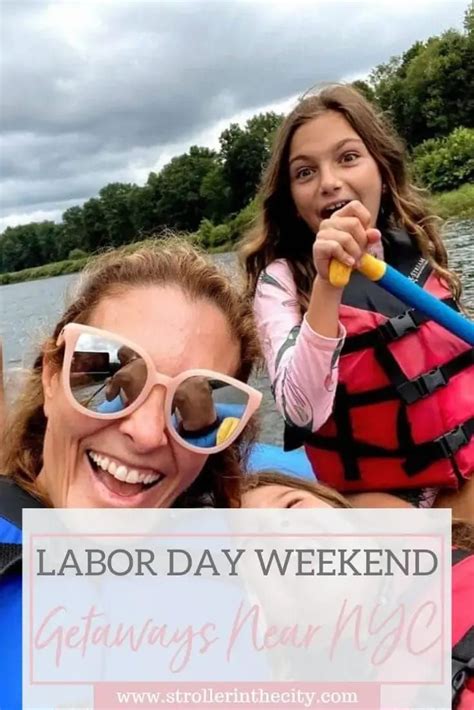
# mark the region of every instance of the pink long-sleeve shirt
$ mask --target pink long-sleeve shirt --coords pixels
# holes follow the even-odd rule
[[[297,299],[296,287],[287,260],[279,259],[271,263],[260,275],[258,279],[254,303],[254,309],[258,330],[277,407],[289,425],[303,427],[313,432],[318,430],[329,417],[332,411],[338,376],[338,363],[345,336],[345,329],[340,324],[340,335],[336,338],[327,338],[315,332],[301,314]]]

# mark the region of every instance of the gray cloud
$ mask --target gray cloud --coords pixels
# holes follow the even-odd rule
[[[396,4],[362,0],[355,2],[336,0],[332,2],[252,3],[235,0],[174,2],[144,1],[103,3],[2,2],[2,66],[1,207],[3,215],[60,208],[62,204],[85,200],[111,180],[133,180],[132,164],[153,167],[171,144],[186,145],[193,136],[223,119],[229,119],[239,111],[255,109],[299,93],[321,80],[338,80],[349,75],[362,74],[408,48],[414,42],[453,26],[461,26],[466,0]]]

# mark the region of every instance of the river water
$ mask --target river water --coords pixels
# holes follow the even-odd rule
[[[7,389],[10,399],[17,372],[22,368],[30,366],[34,356],[36,344],[49,332],[63,308],[66,295],[78,276],[74,274],[47,279],[9,285],[0,287],[0,334],[3,343],[5,368],[7,372]],[[466,220],[447,226],[445,233],[445,240],[450,258],[450,267],[456,271],[462,279],[464,290],[464,303],[474,309],[474,220]],[[261,376],[251,382],[264,392],[264,400],[261,408],[262,420],[262,429],[261,440],[270,443],[281,443],[283,426],[279,415],[275,410],[267,377]],[[236,269],[236,258],[234,253],[215,255],[216,261],[231,272]]]

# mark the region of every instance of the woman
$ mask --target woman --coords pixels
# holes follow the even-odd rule
[[[264,353],[277,404],[286,422],[285,443],[288,449],[303,444],[318,479],[347,495],[356,506],[431,506],[439,489],[451,489],[470,502],[470,518],[474,521],[474,351],[467,344],[355,272],[345,288],[329,280],[329,265],[334,258],[347,267],[356,267],[365,251],[370,251],[455,308],[459,308],[461,281],[448,267],[447,253],[436,222],[418,189],[411,184],[403,145],[378,110],[351,86],[335,85],[302,99],[281,125],[262,185],[258,225],[248,234],[242,253]]]
[[[1,466],[0,491],[0,607],[2,618],[1,653],[4,678],[0,684],[0,707],[19,707],[21,655],[21,509],[26,507],[43,506],[83,508],[159,508],[186,504],[237,507],[240,499],[241,460],[252,437],[252,427],[245,428],[260,403],[261,395],[246,383],[258,351],[251,313],[241,296],[215,266],[185,243],[173,240],[146,246],[131,254],[116,250],[95,260],[82,276],[78,292],[42,348],[8,425]],[[197,420],[202,403],[201,391],[203,380],[212,396],[215,421],[203,431],[182,433],[180,409],[185,401],[187,416]]]

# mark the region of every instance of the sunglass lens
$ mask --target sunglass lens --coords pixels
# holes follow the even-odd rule
[[[221,380],[198,376],[192,376],[183,381],[177,389],[173,399],[172,408],[172,420],[175,430],[184,441],[204,450],[221,444],[227,441],[231,443],[234,435],[247,408],[249,399],[248,395],[240,389]]]
[[[121,412],[133,403],[144,388],[147,377],[146,364],[141,356],[132,349],[122,344],[119,340],[83,333],[78,338],[73,355],[70,370],[70,388],[73,396],[86,410],[105,414]]]

